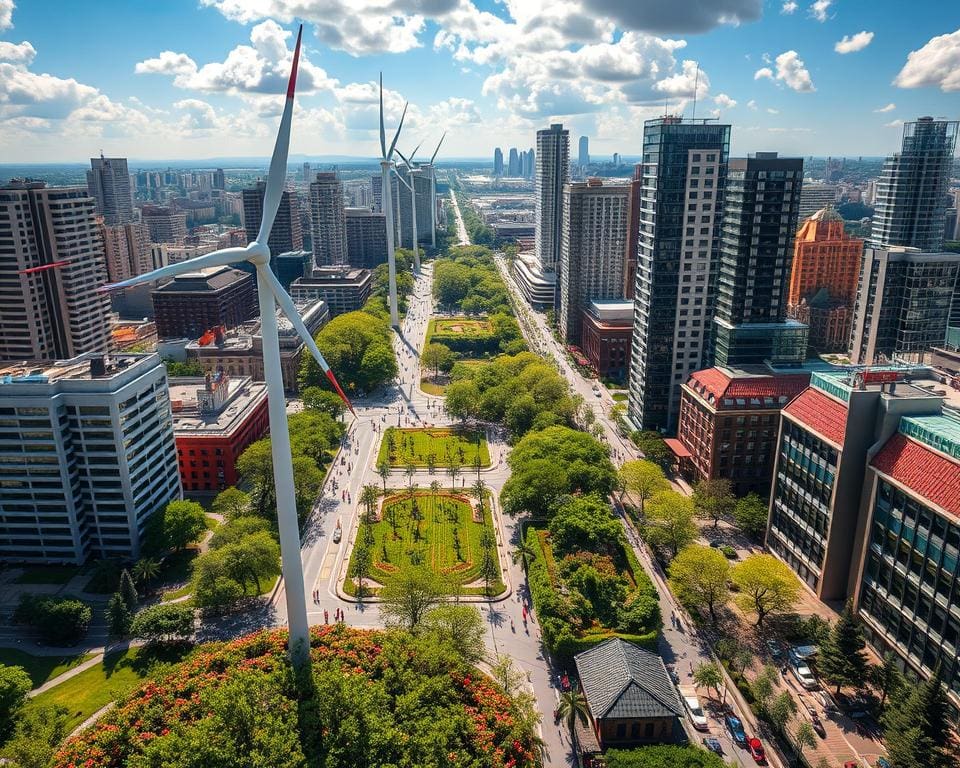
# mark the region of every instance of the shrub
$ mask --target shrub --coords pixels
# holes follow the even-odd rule
[[[86,633],[92,618],[92,612],[89,606],[77,599],[68,597],[56,597],[31,594],[24,594],[13,616],[15,622],[31,626],[39,632],[44,641],[52,645],[67,646],[76,644]]]

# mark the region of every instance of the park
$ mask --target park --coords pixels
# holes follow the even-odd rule
[[[481,431],[455,428],[402,428],[390,427],[385,431],[378,458],[378,464],[387,464],[393,467],[405,467],[409,465],[432,468],[438,466],[475,468],[479,457],[479,467],[488,467],[490,463],[489,450],[486,439]]]

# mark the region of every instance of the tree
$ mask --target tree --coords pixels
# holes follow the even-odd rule
[[[434,369],[434,378],[438,377],[441,370],[448,371],[452,368],[456,356],[449,347],[440,343],[429,343],[424,348],[421,354],[421,361],[430,368]]]
[[[64,706],[38,706],[34,705],[26,709],[18,716],[13,736],[4,748],[4,754],[11,759],[15,768],[49,768],[56,752],[68,734],[67,723],[69,712]]]
[[[949,744],[950,730],[947,715],[949,707],[938,664],[930,677],[905,690],[904,694],[895,698],[884,714],[883,721],[885,739],[893,765],[897,768],[943,768],[952,765],[946,751]]]
[[[167,373],[169,377],[203,377],[205,372],[202,364],[197,361],[189,361],[185,362],[168,359],[164,359],[164,364],[167,369]]]
[[[356,579],[357,585],[357,597],[362,600],[365,593],[365,587],[364,583],[365,579],[369,577],[373,561],[373,555],[371,546],[367,537],[359,536],[354,547],[353,555],[351,559],[352,569],[351,575]],[[368,530],[370,526],[365,526]]]
[[[160,561],[154,558],[148,557],[142,557],[134,563],[132,574],[134,581],[146,589],[151,581],[159,575],[161,566]]]
[[[345,411],[345,405],[337,393],[318,387],[308,387],[300,394],[306,409],[328,414],[334,419],[338,419]]]
[[[788,691],[785,691],[775,696],[769,704],[765,707],[768,718],[778,733],[785,733],[788,722],[797,712],[797,705],[792,694]]]
[[[161,551],[168,548],[179,551],[200,538],[206,528],[206,517],[202,506],[196,502],[184,500],[175,500],[170,502],[162,512],[155,513],[148,523],[149,527],[148,537],[153,551]]]
[[[714,691],[718,700],[721,696],[721,690],[724,686],[724,679],[720,670],[716,664],[708,662],[702,662],[694,670],[693,679],[696,686],[706,688]]]
[[[30,625],[37,629],[46,642],[52,645],[65,647],[76,644],[86,633],[92,618],[92,609],[76,598],[23,594],[13,616],[14,622]]]
[[[632,494],[640,500],[640,512],[643,516],[645,502],[657,493],[669,490],[670,485],[661,468],[652,462],[641,460],[632,460],[624,463],[619,470],[618,475],[620,486],[624,492]]]
[[[713,621],[717,622],[716,607],[725,604],[729,594],[728,582],[730,571],[729,560],[715,548],[692,544],[680,550],[669,566],[669,574],[671,583],[678,598],[686,605],[693,607],[706,606]]]
[[[443,604],[432,608],[423,615],[420,632],[438,644],[445,644],[452,648],[456,654],[468,664],[476,664],[484,656],[484,623],[480,613],[475,607],[467,605]]]
[[[138,604],[138,594],[130,573],[126,568],[121,573],[119,583],[118,593],[123,601],[127,609],[131,614],[136,611]]]
[[[389,622],[400,625],[411,631],[416,629],[425,614],[442,600],[444,593],[443,585],[440,579],[429,570],[422,567],[412,567],[403,570],[385,584],[379,593],[381,604],[381,612]]]
[[[707,478],[700,481],[694,486],[693,501],[696,512],[699,517],[713,520],[713,528],[717,527],[720,520],[729,517],[735,507],[736,501],[731,489],[730,481],[726,479],[713,479]]]
[[[668,447],[659,433],[650,430],[646,431],[637,431],[632,434],[631,438],[645,458],[661,467],[664,472],[669,471],[673,462],[673,454]]]
[[[765,531],[768,517],[768,507],[765,500],[755,493],[751,493],[736,501],[733,514],[736,525],[745,535],[759,539]]]
[[[511,552],[511,558],[514,564],[522,561],[525,570],[526,572],[530,560],[535,557],[536,553],[532,546],[526,540],[521,538]]]
[[[750,684],[750,691],[762,710],[765,711],[776,690],[776,684],[779,678],[779,673],[776,667],[770,665],[766,665]]]
[[[576,723],[579,719],[581,725],[586,726],[588,721],[588,706],[585,696],[576,688],[560,693],[558,708],[559,715],[569,730],[571,743],[576,745],[576,737],[575,733]]]
[[[224,558],[224,564],[228,575],[234,580],[245,587],[248,582],[252,582],[258,595],[261,591],[261,580],[268,580],[278,575],[280,571],[280,548],[278,543],[269,533],[262,531],[244,536],[236,541],[219,549],[218,553]]]
[[[620,552],[624,541],[622,525],[613,515],[607,502],[598,495],[593,494],[582,497],[569,497],[559,505],[548,526],[554,547],[560,554],[581,550],[603,554],[614,555]]]
[[[383,491],[385,495],[387,491],[387,480],[389,479],[391,472],[391,466],[389,461],[385,457],[384,459],[379,460],[376,466],[376,471],[383,483]]]
[[[0,736],[6,737],[12,729],[15,717],[26,702],[27,696],[33,685],[29,674],[21,667],[0,664]]]
[[[185,603],[162,603],[140,610],[133,619],[130,632],[132,636],[140,638],[150,643],[178,643],[190,640],[194,632],[194,609]]]
[[[121,593],[117,592],[112,595],[107,605],[106,614],[110,635],[114,637],[121,638],[126,637],[130,629],[132,618],[132,613],[125,601]]]
[[[444,409],[450,417],[464,421],[477,418],[480,399],[480,394],[476,384],[471,380],[452,382],[446,389],[444,393]]]
[[[691,745],[682,746],[672,745],[652,745],[626,750],[613,749],[605,752],[604,761],[606,768],[725,768],[728,764],[719,756],[702,748]]]
[[[255,516],[247,516],[228,521],[218,527],[215,531],[209,542],[210,549],[221,549],[227,546],[238,542],[248,536],[259,533],[269,533],[271,529],[269,522],[262,518]]]
[[[481,512],[482,514],[485,508],[484,501],[485,503],[486,488],[485,484],[481,478],[471,485],[471,493],[478,503]]]
[[[658,493],[650,499],[646,514],[646,537],[649,543],[655,547],[666,547],[672,556],[676,556],[680,550],[693,542],[699,533],[694,520],[694,510],[692,500],[673,490]]]
[[[375,315],[360,311],[355,311],[336,316],[319,331],[315,338],[318,347],[332,369],[336,371],[338,379],[348,390],[369,392],[394,378],[398,370],[396,357],[392,347],[391,334],[388,322]],[[299,382],[302,390],[312,387],[326,386],[327,378],[311,355],[305,355],[301,364]]]
[[[484,580],[485,588],[485,593],[490,597],[493,583],[500,577],[500,572],[495,549],[493,545],[488,542],[484,542],[485,545],[482,550],[480,566],[480,577]]]
[[[731,579],[738,588],[739,592],[736,598],[738,604],[744,612],[754,612],[757,616],[756,626],[761,627],[765,618],[771,613],[789,611],[795,605],[800,593],[800,583],[789,567],[770,554],[752,554],[731,569]]]
[[[868,660],[864,649],[866,644],[862,630],[853,613],[852,602],[848,601],[831,630],[826,642],[820,645],[817,662],[818,670],[822,677],[836,686],[836,693],[839,694],[841,687],[845,685],[858,688],[866,682],[868,670]]]
[[[211,511],[216,514],[220,515],[226,520],[230,520],[247,514],[250,507],[251,498],[248,494],[235,487],[231,486],[220,492],[214,499],[211,505]]]
[[[243,586],[232,578],[227,567],[226,557],[222,550],[212,550],[198,557],[194,562],[191,588],[194,604],[200,609],[222,609],[239,601],[244,595]]]
[[[798,756],[802,757],[804,748],[812,748],[816,746],[817,741],[815,732],[811,723],[806,720],[802,720],[798,725],[794,733]]]
[[[881,696],[879,704],[882,709],[888,698],[897,695],[902,689],[906,682],[905,677],[898,667],[896,658],[892,652],[888,651],[884,654],[881,665],[870,666],[868,673],[868,679],[877,689]]]
[[[375,485],[367,484],[363,486],[359,501],[363,504],[367,523],[372,522],[376,512],[376,506],[379,499],[380,493],[379,489]]]

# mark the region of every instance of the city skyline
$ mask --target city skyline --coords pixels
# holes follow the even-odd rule
[[[376,130],[376,74],[387,68],[391,87],[385,94],[386,118],[395,122],[405,99],[411,100],[407,135],[430,142],[449,129],[445,153],[450,158],[491,158],[495,146],[531,146],[536,130],[561,120],[574,137],[589,135],[591,155],[639,155],[642,120],[668,112],[692,115],[695,83],[698,117],[717,117],[733,126],[732,156],[765,149],[788,155],[886,155],[899,145],[902,122],[926,115],[955,117],[960,59],[960,13],[931,0],[912,4],[909,29],[902,26],[897,3],[873,3],[868,10],[844,0],[807,3],[725,0],[709,13],[681,3],[645,8],[610,0],[582,0],[555,8],[538,2],[435,2],[427,13],[415,2],[395,2],[389,13],[376,3],[346,4],[206,0],[152,9],[109,3],[93,8],[0,0],[0,151],[23,162],[81,162],[100,153],[143,161],[223,157],[258,157],[278,118],[273,102],[292,54],[293,9],[307,25],[304,96],[295,116],[301,127],[290,154],[374,157]],[[110,56],[89,56],[84,50],[109,46]]]

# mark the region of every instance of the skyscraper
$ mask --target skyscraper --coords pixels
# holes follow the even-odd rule
[[[100,228],[104,244],[105,260],[108,280],[112,283],[119,282],[153,269],[153,261],[150,255],[151,243],[148,226],[143,223],[131,223],[123,225],[112,226],[104,224]]]
[[[68,359],[87,352],[107,352],[109,345],[109,296],[96,290],[106,282],[105,258],[94,200],[83,187],[46,188],[43,182],[15,180],[0,188],[0,231],[5,233],[0,243],[0,360],[43,360]]]
[[[186,214],[171,207],[151,205],[145,205],[142,209],[143,222],[147,225],[151,242],[158,243],[181,244],[187,235],[186,220]]]
[[[343,186],[336,172],[319,172],[309,186],[310,218],[312,248],[315,266],[341,265],[347,263],[347,245]]]
[[[527,152],[527,164],[526,173],[523,175],[527,178],[531,178],[534,176],[536,165],[536,154],[533,148],[530,148]]]
[[[268,243],[271,252],[275,254],[301,250],[303,246],[303,239],[297,191],[285,190],[282,194],[281,200]],[[263,201],[267,182],[258,181],[254,187],[242,190],[243,210],[243,220],[249,242],[253,241],[258,233],[262,217]]]
[[[516,177],[520,175],[520,161],[518,152],[516,148],[511,148],[509,152],[508,167],[507,175],[510,177]]]
[[[494,174],[497,178],[503,176],[504,165],[503,158],[503,153],[500,147],[496,147],[494,153]]]
[[[574,182],[564,186],[561,245],[560,298],[558,317],[561,336],[569,343],[580,345],[581,325],[581,314],[592,300],[623,299],[623,277],[625,269],[626,245],[630,187],[626,185],[605,185],[601,179],[591,179],[586,182]]]
[[[126,158],[107,158],[102,155],[98,158],[90,158],[91,170],[87,171],[87,188],[90,195],[95,199],[97,210],[103,217],[106,224],[110,225],[125,224],[133,221],[133,210],[131,186]]]
[[[538,131],[537,139],[535,175],[535,220],[536,224],[535,247],[536,256],[544,273],[556,272],[560,258],[561,229],[563,218],[563,186],[570,181],[569,158],[569,131],[563,128],[562,124],[552,124],[550,128]]]
[[[914,247],[926,252],[940,251],[943,245],[944,219],[948,201],[947,192],[953,166],[953,157],[958,131],[958,122],[922,117],[916,121],[905,123],[901,151],[887,158],[876,187],[874,216],[870,244],[879,248],[898,246]]]
[[[731,126],[667,116],[645,122],[637,268],[634,298],[634,329],[630,370],[628,409],[629,419],[640,429],[672,428],[677,422],[682,384],[693,371],[701,369],[712,317],[713,295],[710,288],[719,248],[720,222]]]
[[[403,166],[398,166],[395,172],[416,190],[417,238],[421,244],[430,242],[432,223],[430,209],[432,195],[429,172],[415,165],[412,171]],[[413,208],[410,190],[404,185],[394,183],[398,186],[399,214],[397,219],[399,227],[398,247],[413,248],[413,231],[412,218]]]
[[[728,367],[763,363],[768,360],[781,365],[802,363],[806,356],[807,328],[800,322],[786,318],[787,295],[803,172],[803,161],[799,158],[779,158],[775,152],[759,152],[753,157],[732,159],[728,162],[725,187],[712,349],[715,365]]]
[[[582,167],[589,165],[590,161],[589,152],[589,141],[588,136],[580,136],[578,148],[578,164]]]
[[[214,170],[212,180],[212,189],[219,190],[225,190],[225,174],[223,168],[218,168]]]

